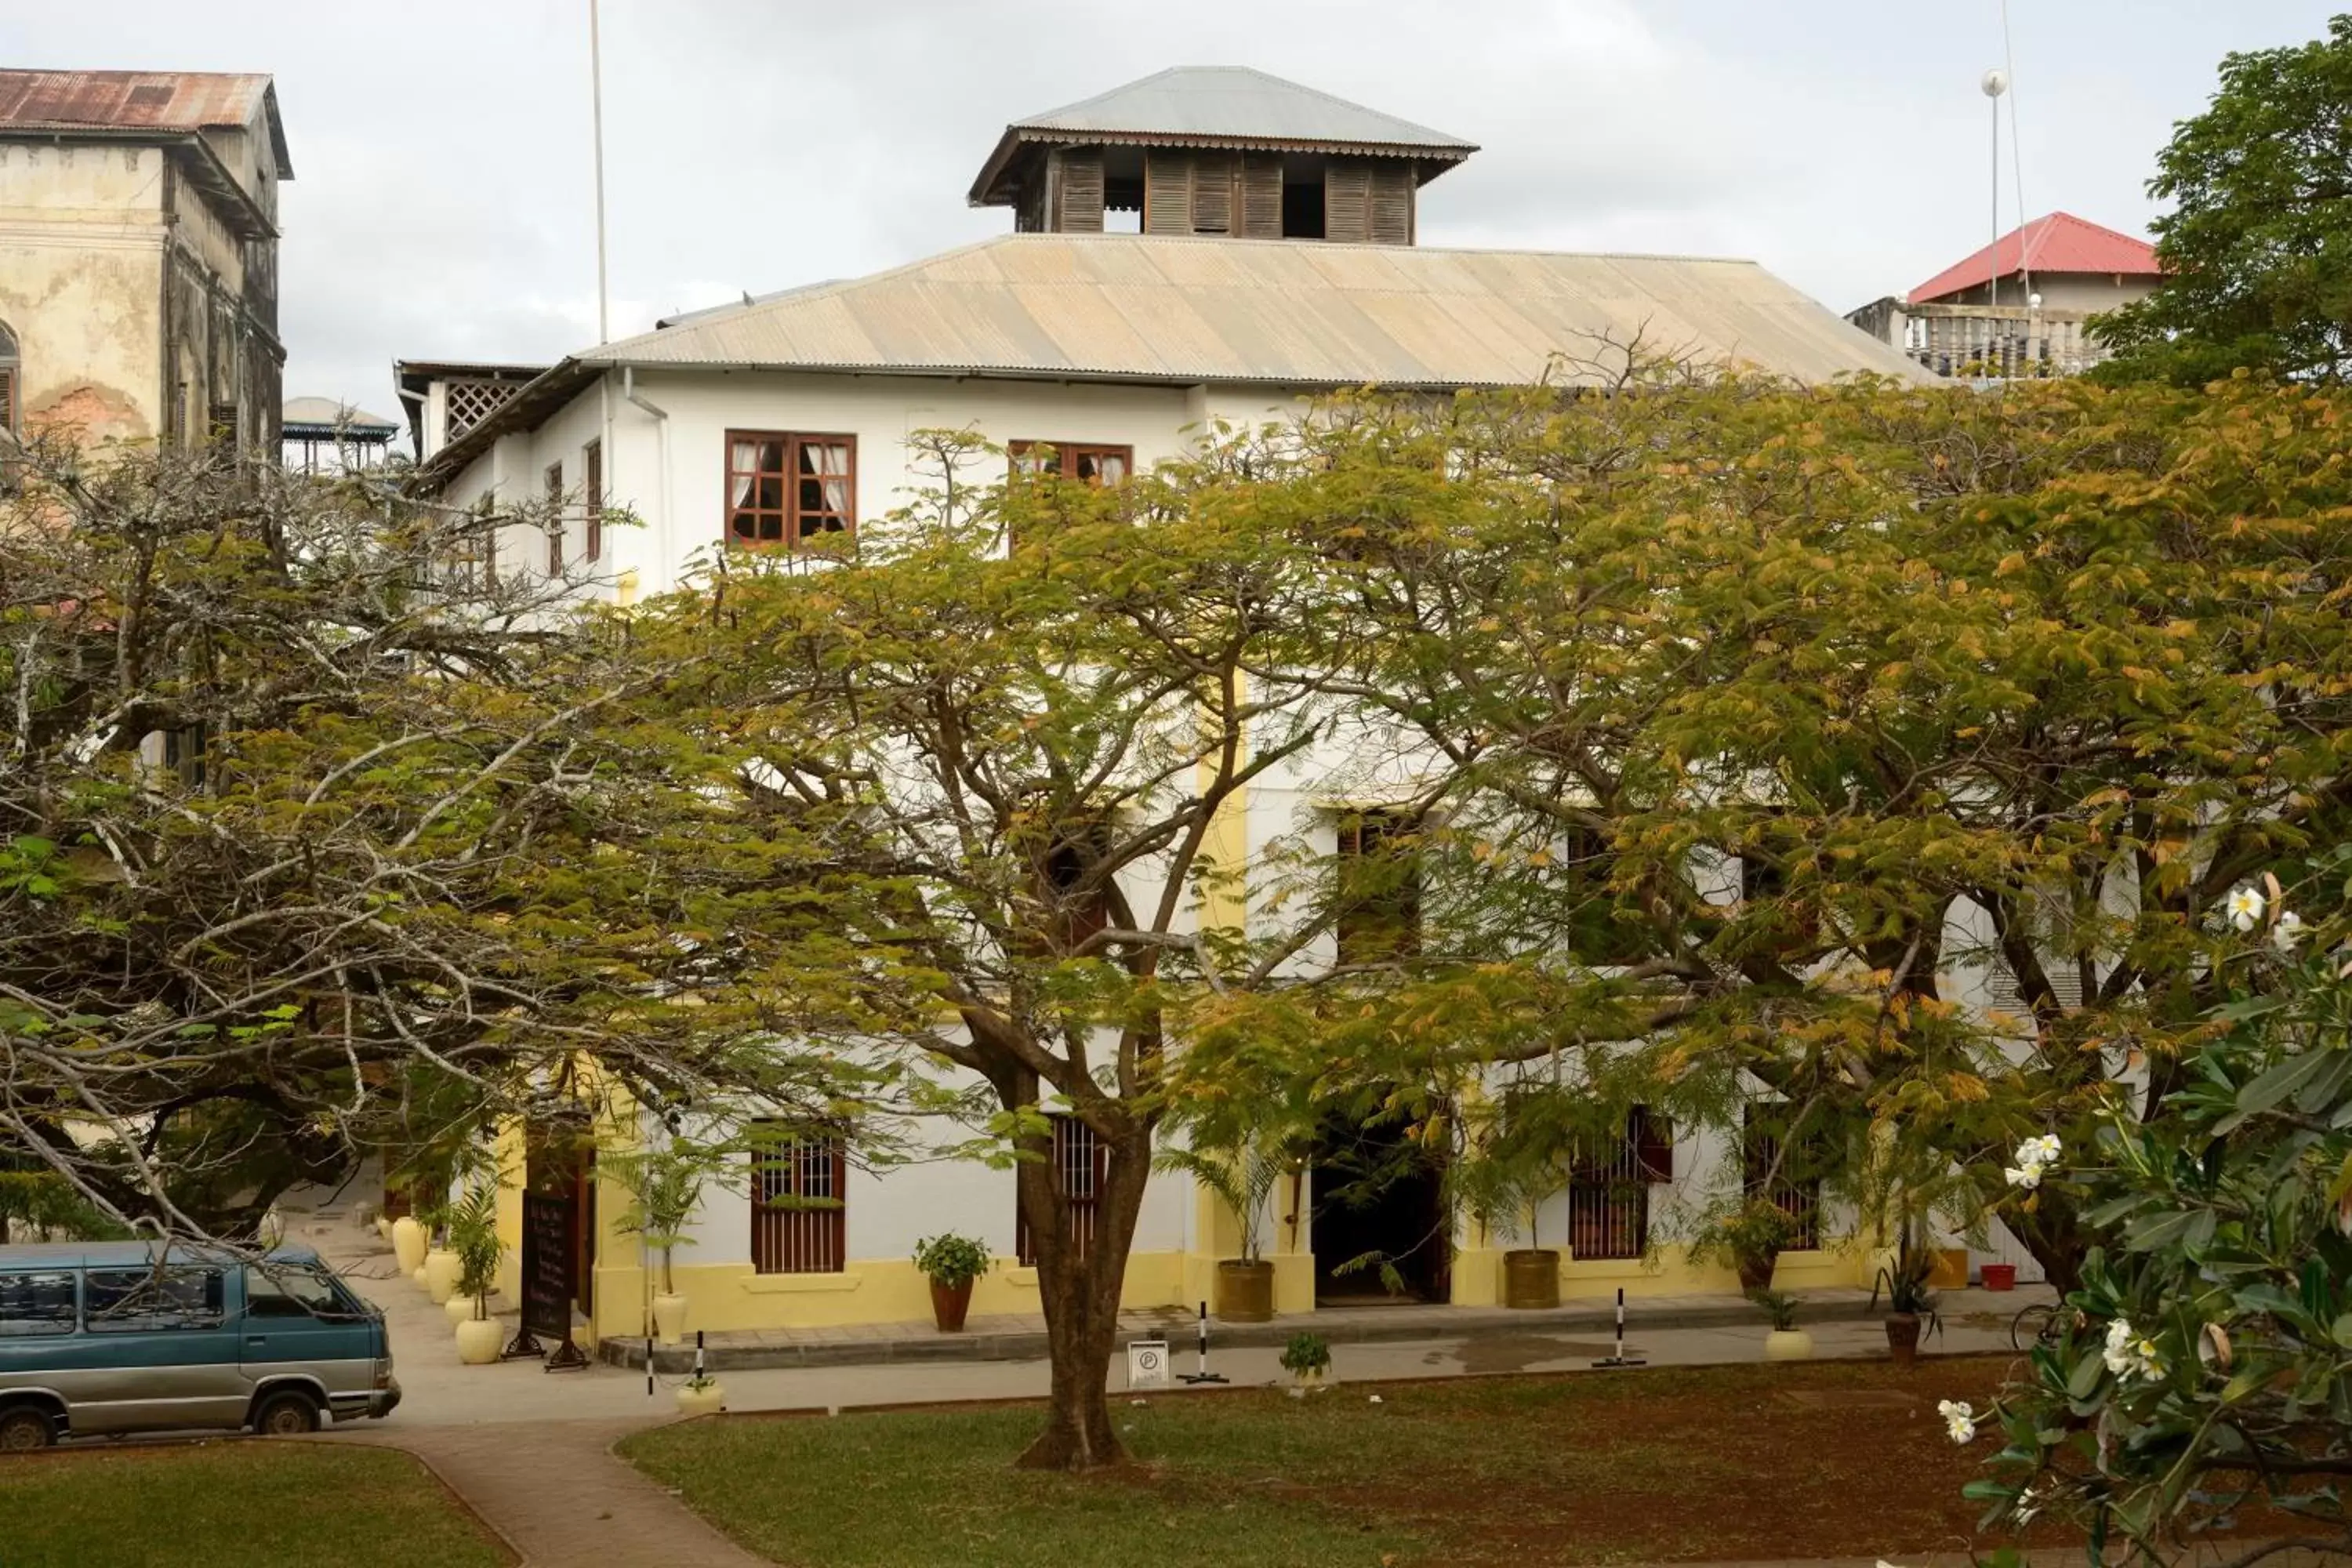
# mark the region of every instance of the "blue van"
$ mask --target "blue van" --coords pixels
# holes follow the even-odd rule
[[[308,1247],[280,1247],[256,1261],[177,1244],[131,1242],[0,1246],[0,1452],[44,1447],[63,1436],[216,1427],[279,1435],[315,1431],[325,1418],[383,1417],[399,1400],[383,1318]]]

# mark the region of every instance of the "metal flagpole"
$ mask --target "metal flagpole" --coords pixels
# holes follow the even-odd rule
[[[1981,80],[1981,89],[1990,101],[1991,111],[1991,233],[1992,246],[1990,257],[1988,305],[1998,306],[1999,256],[1998,247],[2000,231],[1999,192],[2000,150],[2000,100],[2009,85],[2005,71],[1995,68],[1987,71]]]
[[[592,106],[595,198],[598,330],[600,345],[609,341],[609,327],[604,183],[601,96],[601,51],[598,0],[588,0],[592,70]]]

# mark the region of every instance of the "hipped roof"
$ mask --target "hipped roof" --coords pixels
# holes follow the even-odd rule
[[[2136,277],[2158,277],[2162,270],[2154,247],[2144,240],[2063,212],[2054,212],[2015,229],[1911,290],[1906,302],[1924,303],[2028,271],[2035,273],[2103,273]]]

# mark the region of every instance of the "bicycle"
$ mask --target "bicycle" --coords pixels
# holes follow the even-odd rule
[[[2022,1353],[2037,1347],[2054,1347],[2062,1338],[2066,1325],[2061,1316],[2061,1304],[2054,1302],[2035,1302],[2028,1305],[2016,1313],[2010,1324],[2010,1337],[2013,1350]]]

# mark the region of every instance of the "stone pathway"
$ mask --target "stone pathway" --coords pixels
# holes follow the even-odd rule
[[[620,1438],[657,1421],[541,1421],[489,1425],[362,1428],[342,1439],[399,1447],[418,1457],[512,1548],[527,1568],[765,1568],[767,1561],[744,1552],[610,1450]]]

